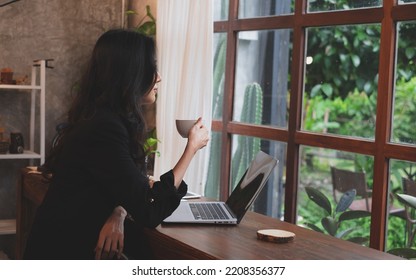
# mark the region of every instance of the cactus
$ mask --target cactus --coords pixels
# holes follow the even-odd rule
[[[250,162],[254,157],[261,147],[260,139],[258,138],[243,136],[237,136],[238,145],[232,160],[232,187],[234,188],[246,170],[247,166],[249,166]],[[245,123],[256,124],[261,124],[263,108],[263,93],[259,83],[253,83],[246,86],[244,97],[244,101],[240,121]]]
[[[219,43],[214,58],[213,89],[213,106],[212,113],[213,119],[221,119],[223,106],[224,94],[224,76],[226,53],[226,38],[224,37]],[[205,187],[204,194],[206,197],[219,198],[220,173],[221,157],[221,133],[212,133],[211,141],[207,181]],[[240,121],[255,124],[260,124],[262,116],[262,107],[263,93],[259,84],[254,83],[247,86],[245,90],[245,97]],[[240,178],[254,156],[260,149],[260,139],[239,136],[238,140],[239,144],[236,153],[234,157],[232,166],[236,169],[232,173],[234,178]],[[235,187],[235,179],[233,179],[232,187]]]

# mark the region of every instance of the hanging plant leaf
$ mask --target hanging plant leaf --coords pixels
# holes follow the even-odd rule
[[[155,22],[154,22],[149,21],[144,23],[136,29],[136,31],[142,34],[150,36],[154,36],[156,33],[156,26]]]
[[[350,206],[354,199],[356,195],[356,191],[355,189],[351,189],[343,194],[338,203],[335,212],[339,213],[342,212],[343,212],[348,209],[349,205]]]
[[[135,28],[136,32],[143,34],[148,36],[155,37],[156,33],[156,20],[152,13],[149,5],[146,5],[146,15],[143,17]],[[127,16],[134,15],[138,15],[137,11],[129,10],[125,12]]]
[[[310,187],[305,187],[305,189],[309,198],[319,206],[325,210],[330,215],[332,215],[332,207],[330,202],[326,196],[320,191],[317,189]]]
[[[137,15],[137,12],[132,10],[127,10],[126,13],[126,15]]]

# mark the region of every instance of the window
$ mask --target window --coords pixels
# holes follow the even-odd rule
[[[235,182],[255,152],[260,149],[278,158],[280,162],[266,187],[253,206],[254,211],[301,225],[326,229],[317,221],[310,218],[311,214],[326,215],[319,206],[312,208],[308,194],[309,189],[322,191],[335,208],[337,202],[333,194],[332,170],[336,168],[363,174],[371,205],[367,214],[342,224],[341,231],[357,225],[361,228],[345,238],[379,250],[390,250],[401,246],[405,230],[404,220],[400,216],[404,207],[396,198],[397,193],[403,192],[401,177],[416,180],[416,131],[413,127],[416,121],[416,42],[414,38],[416,22],[416,1],[344,0],[337,1],[323,0],[266,0],[262,1],[242,0],[215,0],[214,19],[215,45],[212,139],[211,144],[211,163],[205,194],[225,200],[234,187]],[[356,193],[353,205],[358,205],[362,197]],[[241,160],[242,154],[246,155],[246,161]]]
[[[313,0],[309,0],[308,3],[308,11],[311,12],[320,12],[340,10],[349,10],[353,9],[373,7],[380,7],[383,1],[381,0],[372,0],[350,1],[325,1]]]

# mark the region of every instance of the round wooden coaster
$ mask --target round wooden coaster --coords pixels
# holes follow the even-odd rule
[[[260,240],[277,243],[286,243],[291,241],[295,238],[295,234],[292,232],[287,231],[283,230],[273,229],[265,229],[261,230],[257,230],[257,238]]]

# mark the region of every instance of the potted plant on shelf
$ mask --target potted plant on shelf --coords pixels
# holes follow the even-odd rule
[[[156,138],[156,129],[154,128],[149,134],[149,135],[144,144],[144,149],[146,157],[146,168],[150,176],[153,172],[155,156],[160,156],[160,154],[158,150],[157,149],[157,145],[160,141],[160,140]]]
[[[1,69],[0,78],[0,83],[5,84],[13,84],[16,82],[14,81],[13,80],[13,70],[10,68],[3,68]]]
[[[9,150],[9,146],[10,144],[8,140],[4,138],[3,133],[4,135],[4,131],[5,131],[3,127],[0,127],[0,154],[6,154]]]
[[[149,135],[144,144],[144,148],[146,156],[146,167],[149,174],[152,175],[154,166],[155,156],[161,156],[157,148],[157,144],[161,142],[156,136],[156,128],[152,128],[149,133]],[[152,13],[149,5],[146,5],[146,13],[144,17],[140,19],[137,25],[133,28],[136,32],[152,37],[156,37],[156,20]],[[147,110],[152,114],[155,112],[155,104],[153,104],[148,106]],[[138,15],[137,11],[131,10],[126,11],[126,16]]]
[[[140,33],[143,34],[153,37],[156,35],[156,20],[154,16],[152,14],[149,5],[146,5],[146,15],[142,18],[134,29],[135,30]],[[137,11],[129,10],[126,13],[127,16],[132,15],[138,15]],[[144,20],[149,19],[151,20],[146,21]]]

